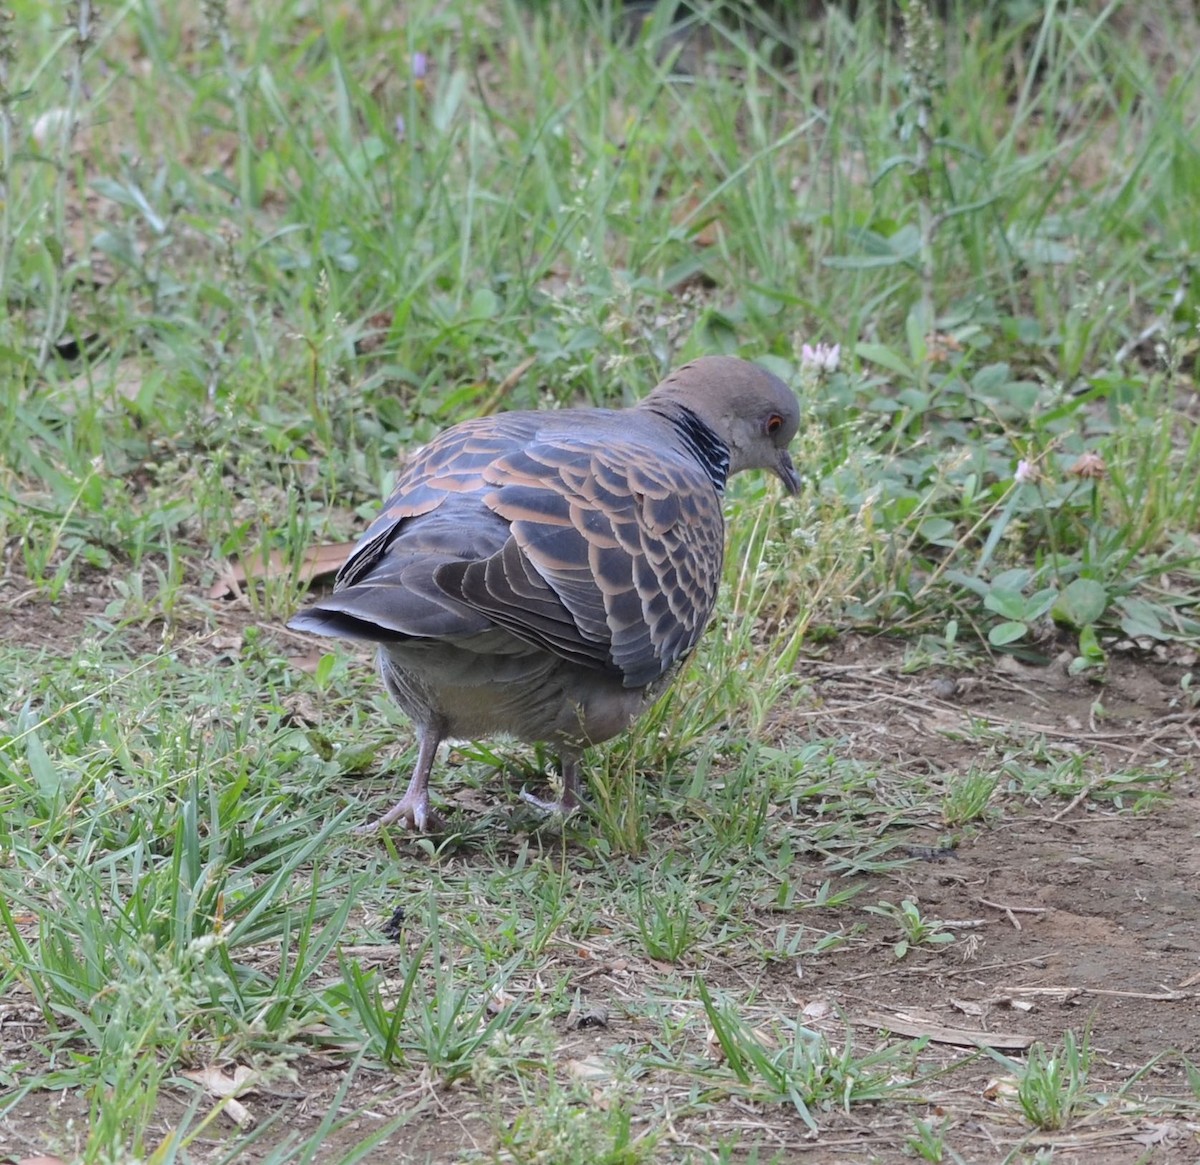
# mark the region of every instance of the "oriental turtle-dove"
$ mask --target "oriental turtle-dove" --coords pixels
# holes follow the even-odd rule
[[[781,380],[757,365],[733,357],[710,356],[679,367],[634,408],[515,412],[467,420],[441,433],[408,463],[392,494],[339,573],[332,593],[295,615],[288,626],[322,635],[375,642],[383,683],[418,729],[419,755],[405,796],[367,829],[398,822],[424,832],[433,822],[427,785],[438,744],[444,739],[478,739],[498,734],[553,745],[561,756],[562,800],[543,807],[568,812],[578,805],[581,750],[623,732],[651,703],[697,644],[714,610],[725,548],[721,498],[728,476],[746,469],[771,469],[794,494],[799,480],[787,450],[800,422],[797,397]]]

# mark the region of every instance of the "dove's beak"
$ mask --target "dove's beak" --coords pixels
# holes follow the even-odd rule
[[[798,493],[800,488],[800,480],[790,456],[787,450],[781,450],[774,470],[781,480],[788,493],[794,495]]]

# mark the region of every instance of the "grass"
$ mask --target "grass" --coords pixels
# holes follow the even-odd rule
[[[1168,800],[1182,765],[1130,750],[1104,753],[1108,674],[1132,656],[1174,665],[1176,715],[1195,709],[1200,453],[1193,389],[1200,290],[1196,285],[1200,26],[1184,6],[1015,6],[1003,25],[972,11],[791,19],[787,7],[699,4],[680,38],[663,2],[636,41],[606,3],[209,4],[10,0],[0,53],[0,453],[0,1029],[15,1032],[0,1066],[0,1149],[86,1161],[391,1160],[449,1152],[424,1115],[453,1112],[461,1159],[531,1162],[785,1160],[789,1141],[896,1117],[894,1142],[925,1160],[980,1159],[944,1099],[977,1056],[880,1036],[837,1010],[806,1014],[822,980],[956,964],[961,946],[911,884],[921,867],[899,841],[923,830],[961,843],[1071,805],[1134,820]],[[806,488],[793,502],[749,476],[730,489],[729,550],[717,624],[680,680],[631,733],[589,757],[590,811],[561,833],[514,810],[518,786],[543,782],[547,758],[488,741],[457,750],[435,777],[451,826],[442,838],[355,840],[348,828],[387,797],[413,753],[409,729],[355,658],[315,654],[280,626],[301,599],[304,550],[359,533],[407,450],[453,420],[495,409],[631,401],[684,357],[718,350],[757,357],[797,386],[806,418],[794,450]],[[1091,744],[981,718],[937,737],[954,755],[925,769],[872,750],[859,712],[820,721],[812,659],[854,633],[902,636],[905,674],[971,680],[993,655],[1095,684]],[[1069,1129],[1110,1068],[1058,1029],[1019,1068],[1022,1129]],[[1192,1083],[1173,1091],[1148,1071],[1123,1080],[1145,1112],[1196,1110],[1195,1067],[1171,1061]],[[236,1125],[193,1072],[250,1068],[244,1103],[259,1123]],[[612,995],[612,1026],[572,1027],[567,1018],[592,988]],[[236,602],[207,597],[219,567],[237,558],[252,575]],[[836,369],[803,362],[803,344],[839,343]]]

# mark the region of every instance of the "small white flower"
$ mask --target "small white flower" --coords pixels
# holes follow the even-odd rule
[[[1015,482],[1019,484],[1029,484],[1035,482],[1038,478],[1037,470],[1031,462],[1022,458],[1018,463],[1014,475]]]
[[[804,343],[801,349],[801,365],[819,372],[835,372],[840,364],[840,345],[819,343],[815,345]]]

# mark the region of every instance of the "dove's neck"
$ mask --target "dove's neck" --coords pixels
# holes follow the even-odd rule
[[[663,401],[651,406],[652,410],[669,422],[678,432],[684,446],[698,461],[712,481],[718,493],[723,493],[729,473],[730,463],[730,450],[712,428],[690,409],[676,401]]]

